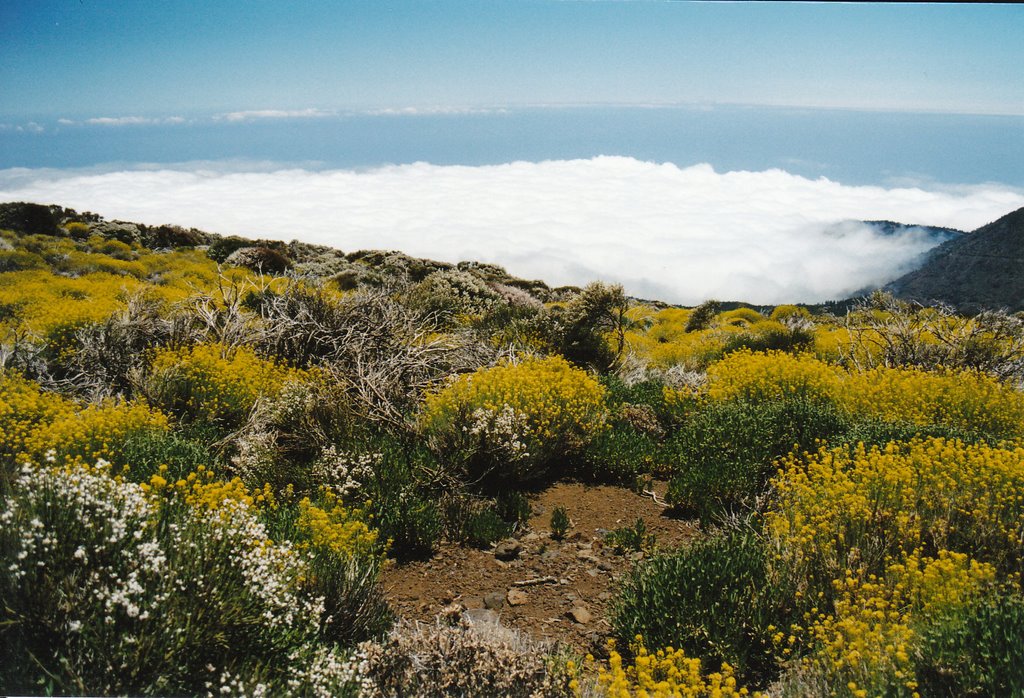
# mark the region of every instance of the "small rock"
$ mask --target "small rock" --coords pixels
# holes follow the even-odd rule
[[[577,559],[591,561],[597,560],[589,549],[587,550],[579,550],[576,555]]]
[[[504,605],[505,599],[505,595],[499,592],[492,592],[485,595],[483,599],[483,604],[486,609],[495,610],[501,609]]]
[[[596,577],[595,578],[599,575],[599,571],[596,569],[592,568],[587,570],[587,574],[592,577]]]
[[[539,539],[541,537],[535,532],[530,532],[523,537],[523,541],[531,542]]]
[[[598,563],[598,568],[603,571],[611,571],[614,569],[614,565],[610,561],[606,560],[600,560]]]
[[[497,559],[503,561],[509,561],[517,558],[522,550],[522,544],[515,539],[509,538],[498,543],[494,550],[494,554]]]
[[[592,543],[588,542],[580,542],[576,544],[578,549],[582,551],[585,550],[590,550],[592,547]]]
[[[541,560],[547,561],[555,559],[559,557],[559,551],[556,549],[547,549],[541,556]]]
[[[570,610],[567,615],[578,624],[586,624],[590,622],[592,618],[591,613],[583,607],[577,606]]]
[[[599,594],[597,598],[602,601],[607,601],[611,599],[612,597],[610,593],[606,592],[603,592]]]
[[[633,561],[641,561],[644,557],[644,551],[638,551],[631,554],[630,557]]]
[[[511,606],[519,606],[529,602],[529,597],[527,593],[517,588],[513,588],[508,591],[506,598],[507,603]]]

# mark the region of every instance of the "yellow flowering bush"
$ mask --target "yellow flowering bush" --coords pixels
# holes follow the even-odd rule
[[[251,348],[243,347],[230,348],[219,344],[204,344],[180,349],[164,348],[157,351],[153,359],[147,383],[147,390],[152,401],[163,409],[186,420],[201,420],[228,427],[241,423],[259,399],[276,396],[289,381],[301,381],[307,373],[260,358]]]
[[[742,399],[753,401],[765,401],[791,396],[799,396],[821,400],[834,400],[840,391],[842,377],[836,368],[809,356],[797,356],[775,351],[762,353],[743,349],[730,354],[708,368],[707,396],[715,401]]]
[[[142,285],[137,281],[106,273],[97,273],[75,278],[54,275],[48,270],[40,269],[0,274],[0,305],[11,309],[4,323],[8,326],[21,326],[36,333],[58,347],[71,336],[76,328],[88,323],[102,321],[122,307],[127,296]]]
[[[853,415],[889,421],[908,422],[919,425],[942,425],[1004,437],[1017,436],[1024,428],[1024,394],[986,374],[975,371],[947,371],[935,373],[913,368],[878,368],[867,371],[847,374],[839,400],[843,407]]]
[[[1024,434],[1024,393],[981,372],[960,370],[930,372],[915,368],[877,368],[861,372],[845,370],[808,355],[796,356],[778,351],[754,352],[744,349],[732,353],[709,368],[705,396],[713,401],[742,400],[761,402],[796,396],[833,403],[853,419],[909,423],[921,426],[937,425],[1004,438]]]
[[[814,329],[814,337],[811,351],[815,357],[821,360],[833,363],[840,363],[846,355],[851,335],[847,329],[836,324],[819,322]]]
[[[1014,443],[996,447],[984,443],[971,445],[938,437],[866,449],[863,444],[826,449],[805,457],[793,455],[786,459],[773,485],[780,496],[776,508],[765,517],[768,530],[781,541],[781,548],[800,559],[798,566],[809,574],[826,574],[832,578],[851,565],[878,572],[887,560],[923,545],[962,552],[1005,571],[1020,571],[1024,556],[1024,448]]]
[[[26,442],[26,451],[37,460],[50,451],[66,460],[90,463],[99,459],[112,460],[120,443],[130,435],[148,431],[165,431],[169,423],[163,414],[139,403],[109,402],[90,405],[79,411],[64,415],[36,431]]]
[[[81,408],[71,401],[58,395],[42,391],[37,383],[12,372],[0,373],[0,459],[10,462],[15,459],[40,461],[61,459],[89,463],[102,459],[111,460],[119,443],[132,434],[148,431],[162,431],[167,429],[166,416],[141,404],[106,402]]]
[[[625,343],[635,355],[656,366],[666,368],[679,364],[690,369],[700,368],[721,355],[723,344],[720,334],[714,330],[686,331],[687,323],[693,310],[678,308],[667,308],[656,311],[648,306],[637,306],[627,311],[627,317],[631,322],[625,333]]]
[[[936,558],[928,558],[915,549],[899,562],[889,565],[883,578],[873,575],[861,576],[850,570],[833,582],[837,598],[831,613],[808,614],[806,638],[811,650],[800,662],[800,681],[843,695],[862,698],[873,694],[917,696],[916,664],[921,631],[937,616],[948,618],[979,598],[997,577],[992,565],[978,562],[961,553],[940,550]],[[774,639],[782,646],[784,633],[779,632]],[[795,625],[793,631],[800,633],[802,629]]]
[[[29,442],[34,439],[38,430],[47,426],[57,420],[74,414],[74,404],[56,394],[42,391],[37,383],[10,371],[2,371],[0,375],[0,460],[9,463],[28,449]]]
[[[425,433],[445,448],[456,448],[467,454],[472,468],[480,475],[499,465],[502,469],[496,476],[526,479],[541,474],[553,459],[579,449],[603,427],[606,419],[605,388],[585,371],[573,367],[561,357],[529,358],[520,363],[481,369],[457,379],[444,388],[427,396],[422,414],[422,425]]]
[[[735,696],[761,696],[758,692],[751,693],[747,688],[738,686],[731,667],[727,663],[723,663],[719,672],[703,673],[701,659],[689,657],[681,650],[670,647],[652,653],[644,646],[642,637],[638,635],[630,646],[633,662],[626,663],[621,654],[614,649],[614,643],[610,643],[608,667],[599,666],[598,685],[608,698],[727,698]]]
[[[766,320],[762,315],[752,308],[741,307],[733,310],[723,312],[718,315],[715,320],[719,325],[731,325],[741,327],[752,325]]]
[[[299,502],[299,511],[296,527],[300,536],[306,539],[305,545],[330,551],[334,555],[341,558],[347,558],[367,556],[372,557],[382,552],[378,540],[378,532],[361,520],[363,513],[360,509],[351,509],[344,507],[335,494],[327,487],[321,491],[322,506],[315,506],[307,496]]]
[[[783,322],[797,320],[811,320],[811,313],[805,308],[793,305],[785,304],[774,307],[768,319],[779,322]]]

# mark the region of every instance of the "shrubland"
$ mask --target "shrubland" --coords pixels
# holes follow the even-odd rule
[[[875,294],[839,317],[794,306],[764,308],[709,302],[692,310],[636,301],[609,284],[557,289],[513,277],[495,265],[437,263],[392,252],[340,251],[298,243],[228,238],[173,226],[141,227],[55,207],[0,205],[0,691],[7,693],[143,694],[512,695],[1011,695],[1024,692],[1024,362],[1024,327],[1018,317],[994,311],[968,317]],[[488,546],[523,531],[531,512],[529,490],[563,478],[633,487],[654,478],[667,483],[667,514],[698,521],[702,535],[682,549],[662,549],[639,522],[609,531],[607,544],[645,555],[618,588],[605,659],[583,658],[503,629],[472,624],[453,610],[429,627],[394,618],[381,587],[381,570],[395,561],[430,557],[442,545]],[[571,536],[572,521],[558,509],[550,514],[553,533]]]

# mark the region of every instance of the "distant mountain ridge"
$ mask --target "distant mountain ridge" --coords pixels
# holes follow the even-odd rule
[[[951,238],[931,251],[923,265],[886,285],[885,289],[900,298],[926,303],[937,301],[952,305],[965,312],[975,312],[988,308],[1005,308],[1011,311],[1024,311],[1024,208],[1020,208],[970,233]]]
[[[907,224],[886,220],[865,220],[864,223],[876,229],[880,234],[891,237],[914,232],[919,230],[938,243],[942,243],[969,234],[964,231],[952,228],[936,226]]]

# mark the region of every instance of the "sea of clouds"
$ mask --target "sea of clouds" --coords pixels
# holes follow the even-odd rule
[[[1024,205],[1023,190],[995,184],[954,187],[909,187],[849,186],[822,178],[810,180],[781,170],[718,172],[705,163],[687,167],[623,157],[597,157],[593,159],[513,163],[491,166],[440,166],[418,163],[363,170],[280,169],[271,165],[212,163],[113,170],[0,170],[0,201],[35,201],[97,212],[106,217],[154,224],[173,223],[216,232],[327,244],[344,250],[391,249],[444,261],[477,260],[501,264],[516,276],[545,279],[550,285],[581,284],[594,280],[621,282],[632,295],[691,305],[712,298],[767,304],[832,300],[887,282],[915,266],[934,242],[919,229],[891,237],[855,221],[880,219],[972,230]]]

